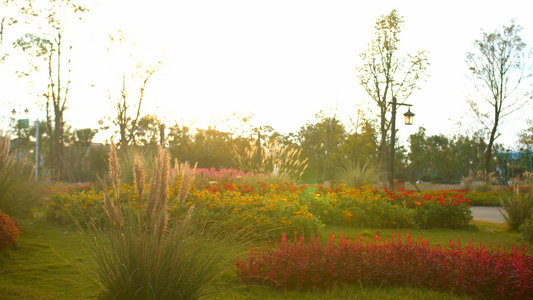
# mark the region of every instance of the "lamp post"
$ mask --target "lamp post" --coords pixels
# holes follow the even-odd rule
[[[389,183],[389,188],[393,189],[394,187],[393,182],[394,184],[394,170],[395,148],[395,134],[396,128],[395,124],[396,120],[396,110],[397,106],[409,106],[408,112],[404,113],[405,121],[405,125],[413,125],[413,117],[416,115],[410,111],[411,104],[397,103],[396,97],[393,97],[392,100],[391,124],[391,137],[390,160]]]

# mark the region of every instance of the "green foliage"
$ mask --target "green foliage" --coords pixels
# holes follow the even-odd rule
[[[46,217],[50,220],[62,225],[70,225],[75,223],[85,228],[91,225],[95,225],[103,228],[109,226],[109,221],[106,215],[103,203],[103,196],[100,191],[90,185],[68,190],[63,189],[58,191],[55,187],[54,192],[47,201],[48,207],[46,211]],[[125,186],[121,186],[122,191],[121,195],[122,199],[128,198],[133,191]],[[122,201],[128,203],[127,199]]]
[[[96,171],[92,167],[86,157],[92,150],[91,146],[92,140],[97,132],[97,130],[93,130],[89,128],[84,129],[74,130],[71,134],[70,138],[69,145],[66,149],[64,159],[67,167],[74,178],[73,179],[79,182],[81,181],[94,180],[96,179],[95,175]],[[68,130],[70,128],[65,128],[66,133],[70,133]]]
[[[471,199],[471,205],[474,206],[500,206],[500,196],[499,192],[495,191],[487,192],[480,192],[470,191],[465,195],[470,201]]]
[[[522,149],[531,149],[533,146],[533,118],[529,119],[527,119],[526,122],[528,127],[520,132],[518,136],[519,136],[519,140],[518,141],[521,146]]]
[[[309,165],[303,177],[306,182],[322,182],[335,178],[336,169],[350,163],[361,161],[375,160],[377,157],[377,152],[376,132],[373,123],[369,120],[364,119],[360,120],[360,124],[356,124],[353,132],[348,131],[336,115],[326,117],[325,112],[321,111],[315,115],[316,123],[308,123],[299,130],[298,135],[298,141],[302,149],[302,155],[308,158]],[[359,118],[365,118],[361,114]]]
[[[420,228],[459,228],[467,226],[472,218],[470,207],[465,205],[444,205],[436,201],[427,201],[415,209],[414,216],[415,221]]]
[[[17,239],[21,233],[13,219],[0,210],[0,250],[11,247],[15,247]]]
[[[415,180],[431,181],[434,183],[455,183],[460,181],[464,176],[468,176],[473,174],[470,168],[477,168],[480,164],[482,160],[482,156],[486,146],[478,132],[471,137],[460,135],[452,137],[448,137],[441,135],[426,136],[426,131],[424,127],[420,127],[418,132],[409,136],[410,150],[408,157],[410,163],[409,168]]]
[[[519,231],[522,238],[526,241],[530,243],[533,243],[533,219],[531,216],[523,222],[518,228]]]
[[[523,192],[519,187],[515,187],[508,190],[501,191],[500,201],[501,207],[505,210],[506,214],[503,215],[507,223],[511,229],[518,229],[533,213],[533,194],[531,191]]]

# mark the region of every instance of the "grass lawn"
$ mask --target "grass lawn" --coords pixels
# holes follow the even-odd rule
[[[77,299],[90,298],[92,289],[89,280],[72,265],[87,262],[88,258],[81,243],[82,239],[76,228],[56,225],[42,218],[37,220],[22,222],[20,229],[24,232],[18,241],[17,248],[4,250],[0,254],[0,299]]]
[[[24,222],[21,226],[23,233],[16,249],[10,249],[0,252],[0,299],[94,299],[94,288],[87,277],[83,276],[74,265],[88,263],[90,259],[83,249],[81,236],[74,227],[60,226],[41,219]],[[327,291],[299,292],[278,291],[262,287],[241,286],[232,271],[228,271],[224,276],[224,282],[218,285],[220,293],[210,295],[206,299],[353,299],[469,299],[469,297],[437,292],[427,289],[416,289],[405,287],[380,287],[346,286]],[[449,240],[460,241],[465,244],[473,240],[479,242],[510,247],[513,244],[522,244],[517,232],[507,231],[506,225],[478,221],[474,221],[468,228],[459,230],[445,229],[419,230],[410,230],[410,235],[414,237],[422,236],[432,243],[442,243],[447,246]],[[332,232],[350,236],[359,236],[361,233],[371,239],[375,232],[374,228],[356,228],[337,226],[328,226],[320,230],[320,237],[326,241]],[[380,234],[386,237],[390,236],[392,230],[380,229]],[[393,230],[404,235],[408,230]]]

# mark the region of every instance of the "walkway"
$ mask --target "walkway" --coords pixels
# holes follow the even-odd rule
[[[476,206],[472,206],[471,209],[473,218],[477,220],[481,220],[498,223],[505,223],[505,219],[504,218],[500,212],[500,210],[504,210],[499,207],[488,207]]]

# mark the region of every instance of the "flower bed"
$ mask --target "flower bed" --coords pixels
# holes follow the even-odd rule
[[[374,285],[400,285],[416,287],[429,287],[435,290],[469,294],[474,296],[490,298],[517,298],[524,299],[533,297],[533,258],[527,254],[528,249],[515,247],[510,251],[488,248],[483,245],[475,246],[473,241],[465,246],[451,241],[448,247],[429,245],[428,241],[421,238],[414,240],[407,234],[404,241],[399,235],[392,234],[391,239],[387,241],[376,235],[373,240],[363,240],[362,236],[357,239],[345,238],[341,235],[337,243],[333,234],[325,245],[317,238],[313,238],[307,243],[303,236],[290,243],[284,234],[281,241],[256,250],[252,248],[247,258],[237,260],[235,270],[239,279],[248,284],[259,284],[282,289],[325,289],[341,284]]]
[[[354,226],[368,226],[384,228],[445,227],[459,227],[467,225],[471,218],[468,199],[459,194],[416,194],[411,191],[394,192],[383,188],[372,190],[368,186],[356,189],[341,186],[328,190],[318,185],[315,192],[310,194],[308,186],[289,183],[279,184],[267,184],[263,183],[249,184],[226,183],[202,186],[189,192],[186,203],[178,203],[176,193],[181,183],[178,179],[169,189],[170,195],[168,212],[172,219],[182,218],[191,205],[195,205],[195,217],[203,221],[216,220],[220,224],[237,229],[241,229],[253,224],[253,230],[268,232],[270,236],[277,236],[284,232],[297,232],[305,234],[316,233],[317,229],[325,224],[336,224]],[[50,196],[48,217],[61,223],[70,223],[72,216],[83,225],[88,221],[105,226],[104,209],[102,205],[103,196],[93,185],[72,190],[63,191]],[[121,185],[119,202],[123,208],[138,206],[133,186]]]

